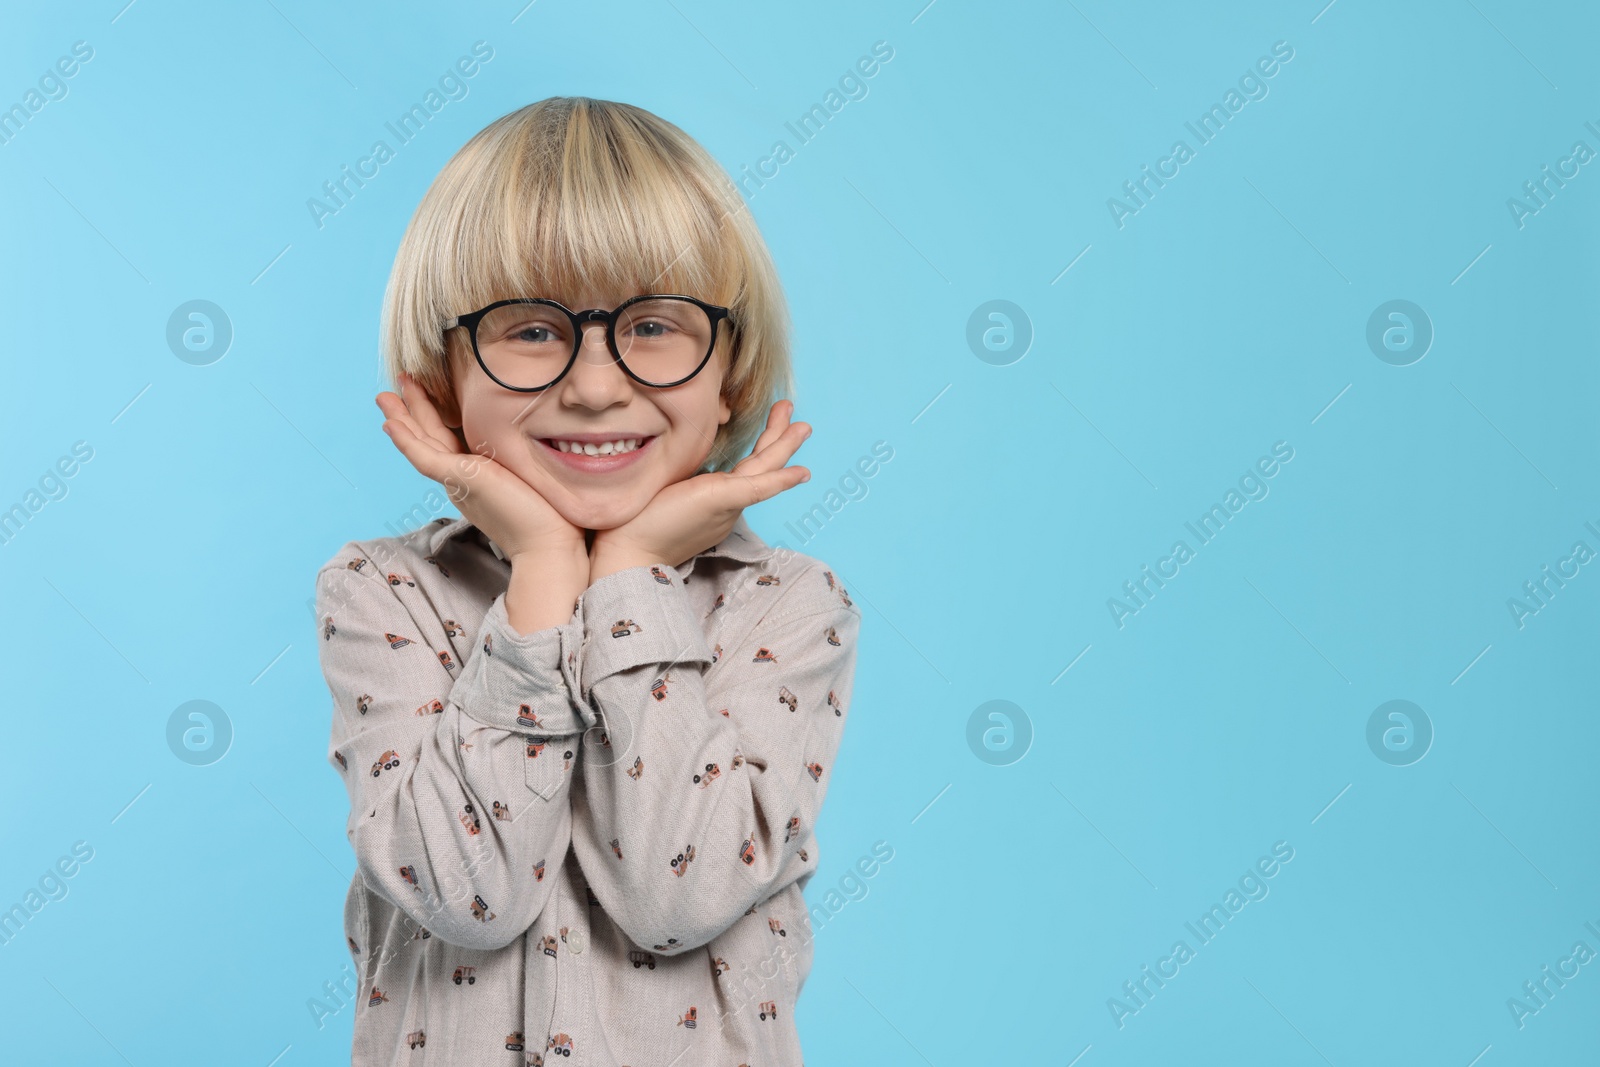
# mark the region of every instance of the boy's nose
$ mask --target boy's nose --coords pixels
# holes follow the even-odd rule
[[[631,392],[631,380],[615,362],[606,342],[604,323],[585,324],[578,358],[564,380],[569,398],[577,404],[597,409],[615,404]]]

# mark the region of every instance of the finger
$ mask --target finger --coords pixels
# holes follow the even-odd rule
[[[402,396],[416,421],[427,434],[449,451],[459,451],[459,443],[453,432],[443,423],[433,399],[416,379],[407,372],[400,375],[403,386]]]
[[[809,434],[810,428],[805,424],[794,424],[789,421],[794,409],[793,401],[785,399],[775,403],[770,413],[766,429],[756,442],[750,455],[736,465],[734,470],[744,473],[760,473],[781,467]],[[773,446],[785,440],[785,435],[789,435],[789,446],[786,450],[772,451]],[[795,425],[803,426],[803,430],[795,432]]]
[[[793,410],[793,402],[788,400],[781,400],[773,404],[766,427],[752,448],[752,455],[761,451],[781,434],[789,425]]]
[[[421,473],[432,480],[442,482],[454,472],[457,455],[440,450],[429,440],[419,435],[407,420],[392,418],[383,424],[382,428],[405,458]]]
[[[403,422],[393,421],[384,424],[384,428],[406,456],[421,473],[444,486],[451,501],[460,507],[468,495],[478,489],[495,497],[526,492],[531,486],[509,470],[494,461],[491,456],[463,450],[458,443],[450,449],[438,449],[427,437],[420,437]]]
[[[734,467],[736,473],[753,475],[770,472],[782,468],[812,433],[812,428],[807,422],[787,424],[783,431],[763,446],[759,446],[755,452]]]
[[[393,392],[385,392],[377,395],[375,399],[377,404],[387,417],[406,426],[414,436],[434,448],[451,453],[458,453],[462,451],[460,444],[453,436],[442,440],[425,430],[416,417],[407,407],[403,399]]]
[[[790,466],[742,476],[730,483],[739,487],[741,498],[740,507],[748,507],[771,498],[800,484],[810,478],[810,471],[802,466]]]
[[[381,409],[392,418],[403,419],[415,435],[446,451],[457,452],[461,450],[453,435],[446,432],[438,432],[430,428],[429,421],[439,423],[437,415],[425,393],[410,376],[403,373],[397,376],[397,385],[403,393],[379,393],[378,402]]]

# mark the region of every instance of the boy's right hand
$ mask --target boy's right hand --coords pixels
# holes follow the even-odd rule
[[[398,378],[405,397],[387,391],[376,394],[376,403],[387,417],[382,427],[399,451],[421,474],[444,485],[453,504],[497,545],[508,560],[533,557],[568,557],[585,553],[585,532],[566,520],[538,491],[491,457],[466,451],[456,433],[444,424],[422,385],[404,372]]]

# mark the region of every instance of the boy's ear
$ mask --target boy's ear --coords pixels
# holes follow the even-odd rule
[[[445,426],[451,429],[459,431],[463,423],[458,402],[454,394],[454,389],[447,387],[440,396],[434,397],[430,392],[430,398],[434,399],[436,408]]]
[[[455,392],[454,384],[460,355],[452,345],[448,350],[446,366],[438,384],[426,390],[437,411],[446,427],[459,431],[463,423],[458,399]]]
[[[422,390],[446,427],[458,431],[462,424],[459,405],[448,383],[430,385],[417,378],[412,378],[412,387]],[[399,390],[403,400],[407,399],[403,390]]]
[[[722,380],[718,391],[719,397],[719,414],[718,425],[725,425],[731,417],[732,409],[729,403],[728,392],[728,380],[727,367],[729,361],[725,359],[722,363]]]

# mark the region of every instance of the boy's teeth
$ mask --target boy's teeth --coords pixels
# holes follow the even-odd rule
[[[564,452],[592,455],[610,455],[632,451],[638,447],[641,439],[628,439],[613,442],[593,443],[586,444],[557,440],[554,443],[557,449]]]

